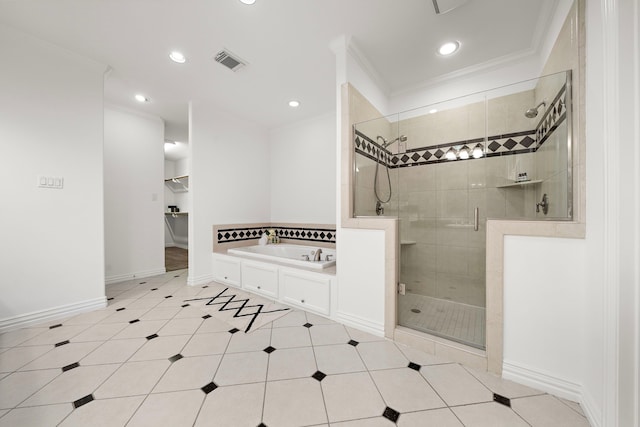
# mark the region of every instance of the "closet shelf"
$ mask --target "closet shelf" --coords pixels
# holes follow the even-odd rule
[[[188,174],[183,176],[180,176],[172,178],[165,179],[164,181],[168,188],[173,192],[188,192],[189,184],[189,178]]]
[[[544,182],[541,180],[529,180],[531,181],[513,182],[508,184],[500,185],[496,186],[496,188],[506,188],[520,186],[520,187],[525,186],[538,184]]]

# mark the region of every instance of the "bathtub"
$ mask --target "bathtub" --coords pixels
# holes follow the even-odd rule
[[[260,245],[228,249],[227,254],[240,255],[258,259],[278,262],[296,266],[307,267],[319,270],[336,265],[336,250],[328,248],[318,248],[320,247],[288,244],[272,244],[262,246]],[[321,261],[313,261],[313,254],[320,249],[321,249]],[[328,255],[330,260],[326,261]],[[308,256],[309,260],[305,260]]]

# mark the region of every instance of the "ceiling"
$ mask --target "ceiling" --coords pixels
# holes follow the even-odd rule
[[[452,11],[437,16],[432,0],[258,0],[251,7],[235,0],[0,0],[0,22],[49,41],[109,66],[111,70],[105,83],[105,99],[109,102],[158,115],[165,120],[167,139],[187,140],[188,103],[191,99],[207,101],[248,120],[272,128],[335,110],[335,57],[329,47],[331,41],[342,35],[348,35],[377,72],[385,91],[391,95],[459,70],[507,56],[535,51],[559,0],[470,0]],[[212,59],[224,47],[249,63],[242,69],[234,73]],[[453,39],[461,41],[461,50],[451,57],[441,57],[435,52],[440,43]],[[183,64],[174,63],[167,57],[172,50],[180,50],[188,60]],[[151,101],[142,105],[133,99],[135,93],[144,94]],[[302,104],[295,110],[287,105],[292,98]]]

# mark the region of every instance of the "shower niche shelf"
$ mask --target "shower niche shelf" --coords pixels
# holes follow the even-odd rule
[[[181,176],[170,178],[164,180],[165,184],[172,192],[177,193],[188,192],[189,182],[189,175],[184,175],[186,176]]]
[[[544,182],[541,180],[531,180],[529,181],[515,182],[507,184],[501,185],[496,186],[496,188],[502,188],[519,187],[533,185],[538,184]]]

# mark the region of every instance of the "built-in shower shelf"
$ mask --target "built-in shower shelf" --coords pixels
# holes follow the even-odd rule
[[[179,216],[187,216],[188,214],[188,212],[165,212],[165,215],[170,216],[174,216],[172,217]]]
[[[184,175],[186,176],[182,176],[170,178],[164,180],[165,184],[172,192],[176,193],[187,192],[189,187],[189,175]]]
[[[417,243],[416,241],[406,240],[401,240],[400,244],[403,245],[415,245]]]
[[[541,180],[531,180],[529,181],[515,182],[507,184],[502,185],[498,185],[497,188],[505,188],[514,187],[521,186],[519,187],[525,186],[538,184],[544,182]]]

